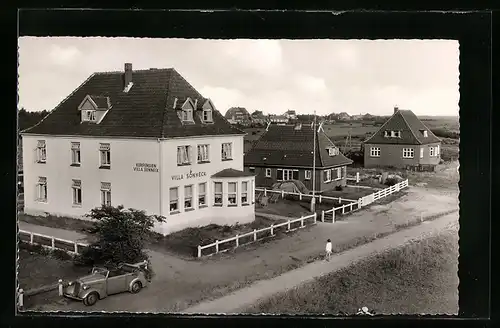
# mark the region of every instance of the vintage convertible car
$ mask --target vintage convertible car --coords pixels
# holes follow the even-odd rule
[[[103,299],[110,295],[125,292],[138,293],[142,288],[147,286],[151,282],[151,277],[147,262],[145,261],[140,263],[132,264],[123,263],[114,268],[94,267],[90,275],[82,277],[74,281],[67,282],[62,284],[62,296],[80,301],[83,301],[84,305],[90,306],[94,305],[99,299]]]

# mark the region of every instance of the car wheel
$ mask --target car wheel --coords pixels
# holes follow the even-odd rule
[[[95,292],[93,292],[88,295],[87,296],[84,300],[84,304],[88,306],[91,306],[95,304],[98,300],[98,294]]]
[[[141,290],[142,286],[141,282],[137,281],[135,282],[134,282],[131,288],[131,292],[133,293],[137,293]]]

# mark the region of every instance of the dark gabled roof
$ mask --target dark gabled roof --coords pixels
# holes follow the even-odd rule
[[[110,99],[108,96],[103,96],[89,95],[90,99],[97,105],[97,109],[110,109],[111,106]]]
[[[255,176],[255,174],[245,172],[237,170],[230,168],[226,169],[225,169],[216,173],[211,176],[213,178],[227,178],[246,177]]]
[[[228,109],[225,114],[225,118],[230,119],[231,119],[233,115],[242,115],[248,118],[250,117],[250,115],[248,111],[244,108],[240,107],[233,107],[229,109]]]
[[[429,128],[425,126],[419,118],[410,110],[398,110],[383,124],[377,132],[376,132],[368,139],[363,143],[372,144],[395,144],[416,145],[434,143],[440,142],[440,139],[435,136]],[[388,138],[384,137],[384,131],[392,131],[390,130],[401,131],[401,138]],[[428,136],[424,138],[423,131],[427,131]]]
[[[278,166],[313,167],[313,151],[314,131],[310,125],[302,125],[301,130],[296,130],[294,125],[270,125],[268,129],[259,140],[257,140],[249,152],[245,154],[244,161],[246,166],[265,166],[267,165]],[[329,167],[352,164],[352,160],[348,159],[341,153],[335,156],[329,156],[327,148],[335,146],[322,129],[317,133],[316,146],[316,168]]]
[[[22,132],[30,134],[67,135],[157,138],[166,138],[211,135],[245,134],[244,132],[230,125],[227,121],[216,109],[213,113],[213,123],[202,123],[201,118],[201,110],[194,114],[194,124],[182,124],[176,110],[173,108],[176,97],[178,106],[183,104],[189,96],[193,101],[198,98],[197,108],[201,108],[207,99],[200,95],[174,68],[162,69],[138,70],[132,72],[133,85],[128,92],[124,92],[124,85],[123,72],[113,72],[95,73],[86,80],[43,119],[36,125]],[[107,113],[99,124],[81,122],[81,117],[78,106],[88,94],[93,97],[109,97],[112,107]]]

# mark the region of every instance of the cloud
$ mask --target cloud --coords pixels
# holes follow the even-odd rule
[[[200,89],[200,93],[205,97],[211,99],[215,107],[223,114],[231,107],[236,107],[241,106],[241,102],[245,96],[238,90],[219,87],[204,86]]]
[[[304,75],[299,75],[294,78],[295,83],[299,89],[299,90],[311,95],[319,95],[324,93],[328,91],[324,79],[312,76]]]
[[[232,40],[230,41],[221,41],[226,43],[223,46],[223,55],[227,55],[228,59],[239,65],[246,70],[253,70],[264,75],[274,75],[280,72],[282,61],[282,49],[278,40],[255,40],[250,42],[250,40]]]
[[[76,61],[80,58],[81,54],[80,50],[74,46],[63,47],[56,45],[52,45],[49,53],[49,57],[54,64],[65,66],[73,65]]]

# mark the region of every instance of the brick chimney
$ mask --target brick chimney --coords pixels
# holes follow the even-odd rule
[[[126,88],[132,81],[132,63],[125,63],[124,66],[124,88]]]
[[[398,105],[394,106],[394,114],[399,110],[398,106],[396,106]]]

